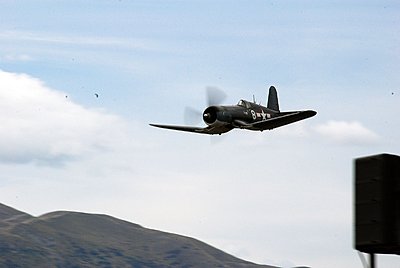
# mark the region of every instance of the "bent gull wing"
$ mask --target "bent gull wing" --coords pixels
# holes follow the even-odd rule
[[[229,131],[233,129],[234,128],[230,125],[214,126],[208,126],[203,128],[199,127],[186,126],[168,125],[153,124],[149,124],[150,126],[167,129],[190,132],[202,134],[211,134],[209,135],[217,134],[221,134]]]
[[[261,130],[268,130],[283,126],[289,124],[308,118],[313,116],[316,115],[316,112],[311,110],[305,110],[307,111],[302,111],[286,112],[282,113],[276,117],[263,121],[251,124],[251,127],[260,129]]]

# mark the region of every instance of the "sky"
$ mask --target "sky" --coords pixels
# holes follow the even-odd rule
[[[305,265],[312,267],[362,267],[362,263],[353,246],[353,162],[355,158],[383,153],[400,154],[399,136],[400,78],[400,6],[397,1],[183,1],[179,0],[149,1],[0,1],[0,187],[0,202],[36,216],[52,211],[63,210],[107,214],[151,228],[197,238],[236,256],[253,262],[286,267]],[[234,104],[241,99],[252,100],[253,94],[258,102],[265,103],[270,84],[277,87],[281,111],[311,109],[319,112],[315,117],[271,131],[257,132],[234,130],[218,137],[151,128],[148,123],[184,125],[184,107],[192,107],[201,111],[206,108],[205,89],[210,86],[222,89],[228,95],[223,104]],[[400,256],[378,255],[377,264],[382,267],[399,268]]]

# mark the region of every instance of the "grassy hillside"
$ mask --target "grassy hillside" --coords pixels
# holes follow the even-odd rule
[[[1,204],[0,205],[0,267],[255,267],[273,267],[264,265],[258,265],[241,260],[195,239],[145,228],[135,224],[104,215],[91,214],[72,212],[54,212],[38,217],[34,217]]]

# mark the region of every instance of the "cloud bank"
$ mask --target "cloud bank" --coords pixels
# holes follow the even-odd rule
[[[327,123],[319,125],[315,128],[316,132],[320,134],[326,138],[336,143],[346,145],[350,144],[357,145],[368,145],[376,143],[379,139],[378,135],[372,131],[368,129],[359,122],[355,121],[350,122],[342,121],[328,121]]]
[[[86,108],[73,102],[65,93],[49,88],[40,80],[27,75],[7,72],[0,70],[0,162],[23,163],[31,162],[45,164],[62,164],[67,161],[85,156],[89,153],[93,153],[111,150],[114,146],[125,134],[125,122],[116,116],[108,114],[103,111]]]

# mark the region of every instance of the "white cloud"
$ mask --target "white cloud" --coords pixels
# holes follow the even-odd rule
[[[342,121],[328,121],[327,123],[319,125],[315,129],[318,133],[332,141],[336,143],[343,144],[351,144],[358,145],[371,144],[375,143],[379,140],[379,136],[375,133],[364,126],[359,122],[355,121],[350,122]]]
[[[59,164],[65,161],[83,156],[88,153],[109,150],[125,135],[125,123],[116,116],[107,114],[103,111],[88,109],[75,103],[62,92],[48,88],[39,80],[24,74],[18,74],[0,71],[0,161],[6,162],[25,163],[30,162],[50,164]]]
[[[7,54],[2,57],[0,57],[0,60],[12,62],[19,61],[24,62],[28,61],[32,61],[33,59],[30,55],[24,54]]]
[[[33,42],[66,45],[88,46],[103,47],[114,47],[125,48],[141,50],[159,50],[159,49],[155,42],[147,39],[130,38],[108,37],[85,36],[67,35],[58,35],[54,33],[30,32],[28,31],[4,31],[0,33],[0,40],[14,40],[17,42],[21,41],[28,42]]]

